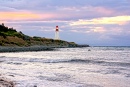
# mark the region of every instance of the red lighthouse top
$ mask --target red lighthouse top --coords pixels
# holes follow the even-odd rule
[[[56,27],[56,31],[59,31],[59,29],[57,25]]]

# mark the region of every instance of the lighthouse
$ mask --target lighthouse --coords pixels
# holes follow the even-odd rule
[[[56,26],[55,35],[55,40],[59,40],[60,39],[59,36],[59,28],[60,27]]]

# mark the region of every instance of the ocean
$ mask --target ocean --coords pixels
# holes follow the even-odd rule
[[[130,47],[86,47],[82,48],[58,48],[54,51],[47,51],[27,52],[22,52],[0,53],[0,77],[8,78],[9,79],[15,83],[16,87],[130,87]]]

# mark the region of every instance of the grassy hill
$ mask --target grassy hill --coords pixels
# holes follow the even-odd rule
[[[34,46],[38,45],[42,46],[40,45],[45,46],[60,47],[75,47],[79,46],[77,44],[73,42],[69,42],[61,40],[57,40],[45,38],[37,37],[38,36],[31,37],[22,33],[21,31],[19,32],[18,33],[15,29],[6,27],[7,26],[4,26],[3,22],[0,26],[0,46],[14,46],[12,47],[19,46],[21,47],[26,46]]]

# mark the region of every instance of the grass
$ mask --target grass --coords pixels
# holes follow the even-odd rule
[[[58,47],[62,46],[60,47],[67,46],[65,47],[69,46],[76,47],[74,46],[78,45],[73,42],[72,43],[65,41],[61,40],[57,40],[45,38],[42,38],[37,36],[31,37],[27,35],[25,35],[20,31],[21,32],[17,32],[15,29],[11,28],[5,27],[3,23],[1,26],[0,24],[0,46],[31,46],[36,45],[51,46],[58,46]]]

